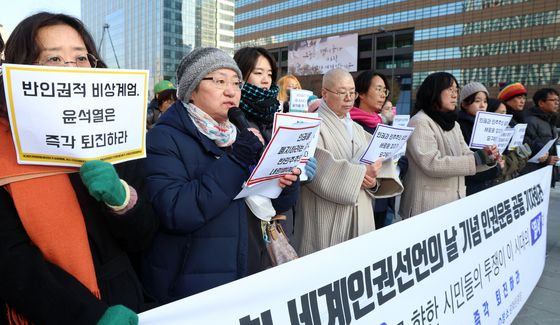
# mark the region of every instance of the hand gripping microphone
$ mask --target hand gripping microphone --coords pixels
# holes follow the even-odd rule
[[[250,129],[250,126],[243,112],[240,108],[236,107],[233,107],[229,109],[228,114],[228,119],[242,132],[246,132],[249,127]]]

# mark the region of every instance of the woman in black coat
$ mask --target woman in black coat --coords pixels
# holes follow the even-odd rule
[[[8,310],[0,313],[0,323],[71,324],[105,324],[120,323],[135,324],[139,321],[136,313],[146,309],[143,291],[128,253],[137,253],[148,245],[157,227],[157,219],[142,196],[143,178],[137,160],[115,166],[98,160],[85,163],[77,174],[78,169],[47,166],[17,165],[7,114],[2,84],[2,91],[0,105],[0,229],[0,305]],[[99,59],[91,36],[79,20],[70,16],[42,12],[26,18],[16,27],[6,45],[5,59],[8,63],[102,68],[106,65]]]

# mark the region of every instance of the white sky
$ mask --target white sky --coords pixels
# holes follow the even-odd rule
[[[2,0],[0,6],[0,23],[8,34],[10,34],[19,22],[29,16],[40,11],[45,11],[68,14],[80,18],[81,16],[81,0]]]

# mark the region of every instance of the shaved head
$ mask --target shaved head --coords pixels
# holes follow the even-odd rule
[[[349,78],[353,80],[353,79],[350,73],[345,70],[341,68],[337,68],[335,69],[329,70],[323,77],[322,83],[322,87],[325,88],[336,88],[338,82],[344,78]]]
[[[354,81],[350,73],[343,69],[334,69],[327,72],[323,77],[322,90],[321,92],[323,99],[327,105],[338,117],[343,118],[353,107],[355,96],[355,88]]]

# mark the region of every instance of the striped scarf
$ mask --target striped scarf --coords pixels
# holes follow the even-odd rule
[[[280,103],[277,99],[279,89],[277,85],[272,85],[270,89],[261,88],[249,83],[245,83],[242,90],[240,102],[240,107],[248,116],[252,120],[259,124],[269,124],[273,122],[274,114],[278,111]]]

